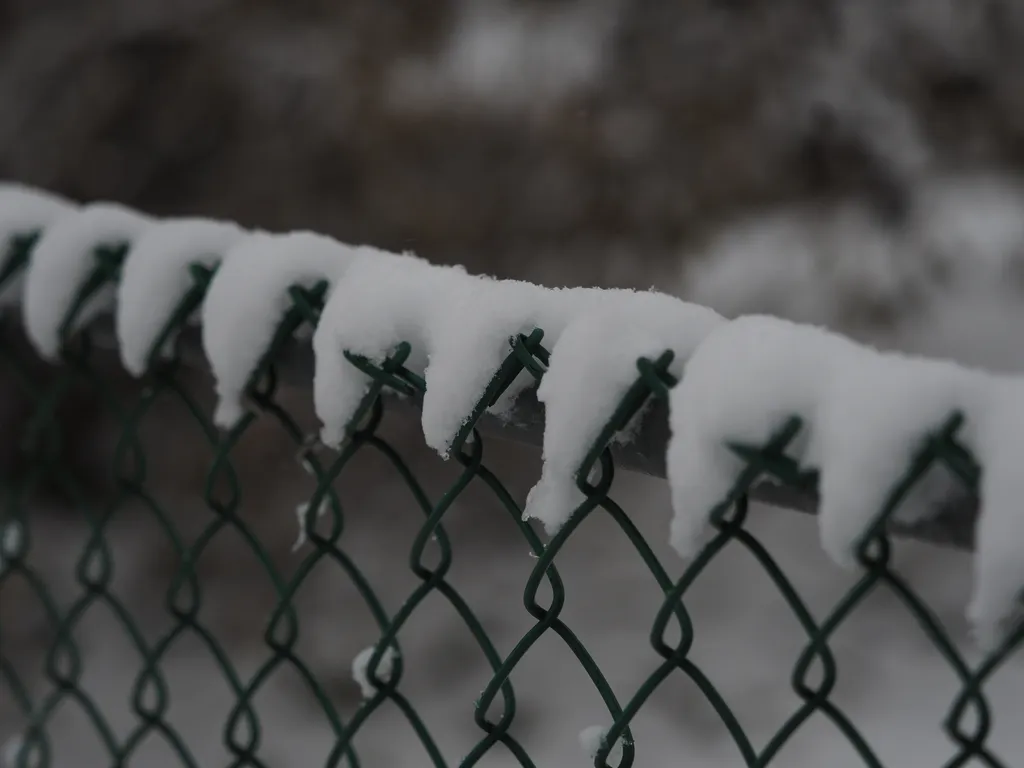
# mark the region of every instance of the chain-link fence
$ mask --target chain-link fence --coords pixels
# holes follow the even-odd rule
[[[962,684],[941,727],[957,747],[951,765],[1015,766],[1019,756],[998,756],[988,746],[992,715],[983,687],[1024,636],[1015,633],[980,664],[969,664],[927,605],[890,565],[890,518],[910,488],[936,463],[944,463],[972,490],[978,483],[979,467],[956,438],[964,418],[954,413],[925,440],[858,550],[864,570],[852,588],[823,616],[816,619],[791,581],[747,525],[748,498],[758,496],[812,508],[816,477],[796,466],[785,451],[803,427],[795,416],[765,445],[731,445],[747,467],[713,514],[714,538],[675,580],[613,496],[616,465],[623,463],[658,472],[665,439],[664,403],[676,380],[669,372],[672,354],[637,361],[637,378],[606,424],[577,473],[584,500],[554,537],[546,541],[523,518],[522,503],[501,483],[502,468],[485,465],[484,433],[494,426],[485,412],[523,371],[540,381],[549,362],[542,329],[510,339],[510,353],[452,446],[451,456],[462,471],[444,493],[432,496],[380,430],[384,413],[419,401],[425,390],[424,379],[406,367],[411,347],[402,343],[381,366],[353,354],[347,360],[374,380],[340,450],[329,454],[313,444],[279,395],[280,379],[302,370],[302,329],[318,323],[326,286],[292,287],[288,311],[248,388],[249,413],[226,433],[214,427],[207,407],[182,380],[200,361],[187,329],[171,359],[157,354],[202,303],[213,270],[193,265],[192,285],[153,344],[150,370],[141,389],[118,389],[109,362],[109,332],[100,320],[74,333],[76,315],[91,298],[118,279],[128,243],[112,242],[94,250],[93,267],[63,321],[62,363],[56,368],[42,368],[22,339],[18,319],[8,316],[0,350],[2,372],[31,405],[31,414],[2,439],[18,447],[4,482],[3,526],[0,530],[0,597],[17,583],[43,613],[48,630],[42,688],[32,683],[10,652],[13,624],[0,624],[0,688],[28,723],[8,756],[18,768],[52,765],[51,717],[71,703],[87,716],[114,766],[128,765],[139,746],[156,734],[175,750],[183,766],[197,766],[189,745],[167,718],[171,698],[161,663],[183,636],[198,637],[217,662],[236,702],[220,728],[234,765],[261,765],[260,732],[274,725],[259,718],[252,703],[267,679],[281,666],[297,670],[312,691],[336,739],[325,765],[361,765],[355,738],[385,705],[396,706],[423,747],[423,765],[476,765],[496,750],[504,750],[524,767],[537,764],[515,735],[517,711],[513,673],[543,637],[557,636],[574,655],[606,707],[609,727],[592,738],[594,766],[633,766],[636,747],[630,725],[653,693],[671,677],[686,677],[700,690],[730,734],[745,766],[778,765],[780,752],[813,716],[826,717],[869,768],[882,765],[872,746],[832,698],[839,671],[829,640],[874,590],[888,590],[902,602]],[[792,662],[791,687],[802,702],[768,743],[754,744],[711,678],[689,657],[696,629],[686,606],[690,587],[726,548],[742,548],[760,564],[764,578],[774,584],[806,635],[806,646]],[[635,690],[617,691],[563,615],[568,598],[558,568],[559,554],[586,518],[604,514],[622,531],[664,598],[648,638],[660,661]],[[448,576],[454,557],[445,517],[469,487],[485,488],[502,506],[536,560],[522,594],[533,624],[508,653],[503,654]],[[403,639],[416,612],[432,610],[438,597],[450,604],[490,666],[491,678],[473,706],[479,742],[464,756],[443,755],[424,717],[403,693]],[[397,611],[389,612],[346,546],[346,502],[337,478],[359,455],[375,452],[390,465],[394,482],[405,484],[423,518],[407,561],[417,583]],[[344,717],[296,649],[303,627],[292,604],[310,573],[323,561],[334,563],[336,578],[350,580],[379,627],[379,640],[355,667],[369,694],[352,716]],[[239,511],[242,493],[232,455],[247,432],[264,420],[273,420],[287,433],[316,486],[301,515],[307,544],[289,573],[282,573]],[[265,618],[264,642],[271,652],[261,667],[244,676],[199,616],[204,589],[195,567],[205,551],[225,529],[240,533],[273,582],[277,603]],[[143,430],[152,409],[163,400],[177,401],[197,424],[211,451],[202,501],[211,513],[208,525],[186,537],[179,532],[180,520],[150,492]],[[117,559],[106,541],[108,527],[129,500],[147,511],[177,552],[174,573],[162,602],[171,626],[159,637],[147,636],[110,586]],[[80,681],[90,658],[75,645],[76,626],[97,603],[111,611],[141,658],[130,697],[137,724],[129,733],[117,732]],[[57,489],[87,521],[92,532],[81,541],[74,569],[77,598],[60,605],[30,555],[47,543],[34,533],[33,502],[44,488]],[[84,489],[66,459],[66,403],[80,397],[118,420],[119,430],[106,461],[113,483],[103,495]],[[27,269],[39,232],[24,232],[7,245],[0,290]],[[539,410],[527,392],[505,433],[536,439]],[[969,545],[971,522],[961,514],[917,531]],[[616,445],[612,439],[650,404],[642,433],[631,446]]]

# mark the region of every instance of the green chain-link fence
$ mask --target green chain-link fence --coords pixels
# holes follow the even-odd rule
[[[170,692],[161,661],[185,634],[201,638],[218,662],[236,702],[222,729],[232,766],[260,766],[260,731],[274,725],[259,719],[252,702],[269,676],[282,665],[296,669],[311,687],[336,740],[325,766],[361,765],[354,739],[386,702],[400,709],[424,749],[423,765],[475,765],[494,750],[506,750],[524,767],[537,764],[513,734],[517,710],[512,674],[541,638],[556,634],[578,660],[606,706],[610,725],[593,765],[605,767],[614,748],[621,766],[633,766],[637,749],[629,726],[651,695],[671,676],[685,676],[702,692],[729,732],[745,766],[781,765],[778,755],[812,715],[827,718],[869,768],[883,764],[856,726],[832,700],[839,670],[829,640],[873,590],[891,590],[922,628],[963,684],[942,726],[957,751],[948,765],[1019,766],[1020,756],[998,756],[988,746],[992,714],[982,688],[1024,637],[1019,631],[979,665],[968,664],[927,606],[890,566],[889,518],[907,491],[934,462],[943,462],[972,489],[980,470],[956,438],[962,419],[954,413],[927,438],[858,550],[864,570],[856,584],[820,619],[814,618],[795,587],[747,526],[748,498],[767,477],[773,494],[798,500],[812,498],[816,479],[786,459],[785,448],[803,426],[795,417],[764,446],[731,446],[748,466],[713,515],[714,539],[675,581],[612,495],[616,464],[622,458],[651,468],[665,435],[663,404],[653,409],[636,448],[611,447],[613,436],[653,399],[662,403],[675,381],[667,371],[672,354],[637,361],[637,378],[588,454],[577,476],[585,499],[559,533],[546,542],[522,518],[521,503],[504,488],[499,472],[483,464],[485,409],[524,369],[540,380],[547,364],[543,329],[511,340],[511,352],[451,450],[462,473],[441,496],[432,499],[379,428],[394,391],[415,400],[424,393],[424,380],[403,367],[411,348],[401,344],[379,368],[354,355],[347,358],[376,382],[353,422],[356,426],[338,454],[317,451],[277,394],[282,365],[295,366],[298,329],[317,322],[325,288],[291,289],[292,307],[248,388],[252,412],[228,433],[218,433],[204,407],[182,382],[183,371],[195,365],[186,336],[173,360],[153,355],[151,372],[129,400],[112,394],[100,327],[65,336],[62,365],[37,378],[41,369],[19,336],[18,319],[7,316],[0,353],[2,371],[32,403],[32,416],[2,440],[16,442],[20,458],[4,482],[4,526],[0,531],[0,595],[18,580],[45,614],[50,634],[45,663],[46,693],[40,698],[4,642],[15,628],[0,624],[0,688],[28,722],[12,759],[19,768],[53,765],[51,719],[60,706],[72,701],[90,719],[114,766],[127,765],[140,744],[155,733],[174,749],[182,766],[198,766],[188,744],[169,722]],[[690,657],[696,631],[687,608],[688,590],[725,548],[742,548],[752,555],[785,600],[806,635],[806,646],[792,664],[791,687],[802,702],[768,743],[754,744],[712,681]],[[663,605],[649,631],[649,642],[661,660],[637,689],[618,694],[562,614],[568,599],[558,569],[558,556],[584,519],[605,514],[621,529],[663,593]],[[502,654],[449,578],[454,553],[444,518],[470,485],[484,486],[500,503],[537,559],[522,594],[533,624],[508,654]],[[493,674],[474,706],[479,742],[459,760],[443,754],[425,721],[403,693],[403,632],[430,596],[448,601],[485,657]],[[423,518],[408,559],[418,584],[397,611],[390,614],[346,548],[345,501],[335,480],[357,455],[374,451],[391,464],[395,479],[408,486]],[[375,692],[346,720],[296,650],[302,628],[292,603],[309,574],[325,559],[339,566],[336,577],[350,579],[379,626],[380,636],[366,670]],[[309,544],[293,572],[281,574],[239,513],[241,488],[232,463],[233,449],[258,420],[276,420],[290,437],[317,482],[305,518]],[[266,618],[264,641],[272,653],[259,669],[244,677],[199,618],[203,592],[195,563],[226,528],[240,533],[265,567],[277,594],[277,605]],[[184,406],[214,450],[202,499],[212,514],[209,526],[187,541],[179,535],[174,510],[165,509],[148,493],[146,456],[139,433],[155,403],[170,399]],[[116,562],[105,532],[127,499],[142,505],[180,555],[163,607],[174,621],[159,639],[146,638],[110,586]],[[81,682],[89,658],[74,643],[75,627],[95,603],[110,608],[142,659],[131,696],[137,723],[130,734],[117,733]],[[31,564],[32,547],[46,546],[35,534],[30,501],[42,485],[58,488],[88,520],[92,533],[82,542],[75,567],[77,600],[59,606],[44,578]],[[66,398],[83,394],[119,420],[120,435],[110,460],[115,489],[97,505],[66,466],[59,413]],[[114,243],[95,252],[95,269],[64,320],[66,330],[88,298],[117,277],[127,246]],[[212,272],[196,266],[191,289],[153,347],[158,350],[201,302]],[[26,269],[37,234],[28,232],[10,244],[0,286]],[[961,522],[953,538],[966,536]]]

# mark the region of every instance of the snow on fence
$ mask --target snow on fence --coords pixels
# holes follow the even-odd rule
[[[146,482],[143,464],[131,457],[139,424],[156,399],[189,397],[175,382],[182,367],[208,365],[216,383],[217,405],[211,417],[186,402],[217,450],[207,488],[228,482],[230,450],[257,419],[279,419],[294,440],[317,487],[299,513],[303,564],[292,582],[280,577],[280,603],[270,623],[292,622],[290,602],[304,575],[322,558],[346,560],[336,477],[358,452],[382,451],[421,501],[425,518],[411,561],[421,584],[396,614],[387,615],[367,581],[358,587],[380,624],[380,640],[352,662],[366,700],[347,723],[330,711],[337,742],[328,764],[358,764],[352,739],[385,701],[401,707],[434,765],[446,764],[423,721],[402,696],[401,630],[429,594],[440,594],[455,607],[488,660],[494,675],[475,704],[481,740],[461,764],[472,765],[500,744],[522,765],[534,764],[514,736],[513,670],[544,634],[557,633],[580,660],[607,708],[608,720],[580,734],[581,744],[595,766],[633,766],[636,748],[629,724],[653,692],[673,673],[690,677],[725,723],[746,765],[767,766],[810,716],[827,717],[869,766],[881,765],[870,745],[828,697],[837,677],[828,639],[873,589],[888,588],[898,596],[963,682],[943,727],[959,752],[955,764],[1008,765],[985,746],[991,717],[983,686],[1024,637],[1013,619],[1024,577],[1018,500],[1023,497],[1024,379],[876,351],[820,329],[757,316],[728,321],[709,310],[654,292],[554,289],[486,278],[306,232],[274,234],[209,220],[159,220],[107,203],[82,205],[16,185],[0,187],[0,304],[7,308],[0,364],[37,404],[26,435],[14,435],[33,470],[6,478],[0,545],[0,594],[9,580],[26,579],[48,611],[56,636],[50,655],[76,659],[48,665],[49,691],[37,698],[6,651],[0,624],[0,686],[30,724],[7,751],[15,766],[49,765],[48,720],[66,699],[78,699],[81,662],[70,637],[89,604],[108,599],[109,561],[101,515],[81,552],[79,601],[58,611],[28,561],[33,521],[19,501],[60,464],[59,447],[47,438],[62,397],[79,381],[101,390],[104,347],[147,384],[135,402],[118,406],[126,413],[115,473],[123,493],[141,494]],[[695,633],[685,604],[689,587],[724,547],[746,547],[783,594],[809,639],[791,681],[803,704],[766,745],[753,745],[712,683],[687,657]],[[665,596],[649,641],[663,661],[640,688],[620,698],[560,615],[566,597],[556,570],[556,556],[585,517],[607,513],[630,539]],[[503,657],[445,577],[452,560],[444,515],[470,482],[487,485],[510,513],[537,559],[524,598],[536,625]],[[817,513],[822,547],[840,565],[860,573],[854,587],[821,621],[816,620],[766,550],[745,528],[750,497]],[[970,665],[913,588],[890,567],[890,536],[897,531],[974,549],[975,581],[967,613],[985,657]],[[137,730],[115,739],[98,710],[89,714],[118,766],[149,733],[160,732],[192,763],[165,720],[166,699],[142,700],[175,633],[193,619],[199,592],[192,565],[211,537],[200,536],[182,558],[172,602],[179,605],[178,624],[162,641],[142,647],[147,663],[138,675]],[[615,463],[668,478],[674,510],[669,539],[688,567],[674,582],[612,495]],[[405,409],[417,406],[426,445],[462,468],[458,482],[432,502],[377,431],[385,409]],[[491,431],[542,444],[543,472],[521,507],[482,460],[483,435]],[[274,657],[250,679],[237,681],[238,709],[224,732],[237,764],[259,765],[248,703],[270,669],[291,659],[293,640],[274,640]],[[274,399],[278,377],[309,381],[320,434],[307,436]],[[12,326],[25,334],[39,356],[62,365],[44,389],[25,377],[25,358],[9,340]],[[226,501],[210,489],[207,501],[221,525],[241,526],[232,495]],[[441,547],[440,561],[430,565],[423,553],[432,541]],[[547,608],[537,594],[545,584],[553,596]],[[322,516],[334,519],[326,534],[316,524]]]

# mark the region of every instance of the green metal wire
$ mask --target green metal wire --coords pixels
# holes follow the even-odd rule
[[[577,486],[584,500],[547,544],[522,517],[522,507],[484,460],[486,446],[476,424],[524,372],[539,381],[549,366],[543,329],[510,338],[507,356],[452,443],[451,455],[461,472],[441,495],[433,499],[380,429],[392,392],[418,401],[427,390],[423,377],[405,367],[413,348],[402,342],[380,364],[346,352],[346,360],[372,380],[339,451],[326,461],[279,395],[277,366],[299,330],[318,323],[328,285],[292,286],[290,306],[247,386],[248,413],[229,432],[219,432],[184,380],[185,366],[174,343],[205,297],[215,269],[193,265],[192,283],[149,349],[146,385],[128,401],[113,394],[90,334],[77,320],[101,289],[117,281],[130,244],[117,242],[93,249],[93,267],[60,326],[64,362],[41,384],[12,318],[5,318],[0,343],[0,367],[34,411],[21,434],[13,436],[29,470],[4,479],[0,524],[17,527],[19,535],[0,549],[0,591],[18,581],[42,611],[49,634],[42,681],[29,680],[5,644],[6,625],[0,624],[0,695],[10,699],[26,721],[17,768],[54,766],[52,722],[59,708],[74,707],[90,722],[113,767],[127,765],[146,741],[161,739],[185,766],[200,768],[190,746],[170,721],[171,684],[164,671],[165,660],[186,637],[201,644],[215,661],[235,701],[221,728],[230,766],[270,766],[262,749],[265,728],[253,702],[272,674],[288,667],[306,684],[335,740],[323,765],[359,767],[357,736],[385,705],[398,709],[422,747],[422,764],[472,766],[502,749],[523,767],[538,765],[514,734],[517,712],[513,673],[542,638],[555,635],[576,658],[607,711],[608,729],[592,765],[605,768],[616,744],[621,751],[620,768],[645,763],[630,726],[651,696],[670,678],[686,678],[716,712],[746,767],[777,765],[783,749],[815,714],[827,719],[868,768],[883,764],[859,729],[831,698],[841,673],[829,641],[872,592],[886,589],[900,601],[956,675],[961,687],[941,727],[957,750],[948,767],[972,764],[1010,768],[988,743],[994,717],[984,687],[1024,640],[1023,626],[974,667],[958,651],[936,615],[893,568],[887,523],[916,483],[936,464],[946,465],[968,490],[976,493],[981,469],[957,438],[965,417],[956,412],[925,437],[855,551],[863,572],[826,615],[816,620],[789,578],[748,526],[748,493],[763,478],[805,492],[815,490],[818,478],[786,455],[805,423],[794,415],[762,445],[729,445],[744,465],[732,490],[709,514],[715,536],[675,581],[611,494],[616,480],[610,444],[655,401],[665,401],[678,380],[670,371],[672,352],[637,361],[637,378],[610,415],[577,471]],[[801,702],[766,743],[755,745],[710,675],[690,658],[697,630],[687,607],[688,592],[710,564],[730,547],[745,550],[785,601],[807,639],[794,663],[789,683]],[[650,628],[648,641],[660,660],[635,690],[616,689],[562,615],[572,596],[557,569],[558,556],[579,527],[596,515],[605,515],[646,568],[662,602]],[[454,504],[473,486],[486,489],[506,513],[536,559],[523,591],[523,606],[534,623],[504,655],[449,578],[457,554],[444,524]],[[472,710],[479,738],[464,756],[444,755],[425,718],[403,693],[403,648],[412,618],[425,610],[432,596],[447,602],[476,645],[492,673]],[[388,464],[422,518],[407,560],[418,585],[389,613],[353,553],[347,551],[343,481],[356,456],[373,453]],[[298,649],[304,629],[294,602],[318,565],[328,563],[353,585],[379,630],[366,671],[375,692],[346,718]],[[234,450],[260,420],[274,423],[316,482],[302,521],[308,544],[290,574],[279,573],[267,548],[241,515],[244,489],[233,464]],[[197,566],[208,549],[225,534],[240,537],[259,562],[277,596],[262,631],[268,658],[245,676],[203,619],[203,583]],[[186,539],[176,514],[152,492],[142,429],[155,406],[173,402],[186,413],[213,451],[202,499],[211,516],[199,534]],[[107,531],[127,505],[149,517],[171,546],[178,564],[162,601],[170,627],[150,638],[110,587],[118,564]],[[76,629],[96,605],[108,609],[141,659],[128,702],[137,721],[127,733],[118,732],[82,682],[90,657],[76,644]],[[110,461],[114,491],[97,503],[68,468],[57,412],[75,391],[85,391],[121,428]],[[90,525],[74,567],[78,597],[61,606],[29,555],[40,542],[30,510],[43,487],[57,487]],[[24,273],[41,233],[25,231],[0,248],[0,291]]]

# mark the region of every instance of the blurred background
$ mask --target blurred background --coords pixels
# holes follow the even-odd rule
[[[708,241],[736,219],[785,207],[859,202],[872,222],[897,228],[912,219],[922,185],[949,174],[1014,172],[1024,160],[1020,46],[1024,7],[1013,0],[929,0],[840,2],[836,0],[697,0],[674,4],[658,0],[437,0],[430,3],[240,0],[98,0],[87,5],[56,0],[5,0],[0,7],[0,174],[82,199],[114,199],[160,215],[195,212],[273,229],[307,228],[496,274],[578,284],[652,284],[674,289],[683,252],[707,250]]]
[[[1024,196],[1018,175],[1024,163],[1024,4],[1016,0],[686,0],[434,0],[422,4],[367,0],[0,0],[0,175],[86,201],[112,199],[160,216],[203,215],[273,230],[305,228],[486,273],[557,285],[653,287],[733,313],[768,312],[833,327],[874,343],[1012,371],[1024,364],[1018,328],[1024,312]],[[957,682],[893,600],[882,597],[865,607],[859,624],[838,638],[847,702],[886,758],[899,766],[938,766],[953,752],[939,728]],[[797,706],[787,678],[805,639],[753,564],[738,556],[707,576],[693,601],[707,663],[753,733],[768,734]],[[653,583],[606,524],[594,523],[561,564],[578,582],[568,610],[625,692],[657,663],[645,639],[659,602]],[[483,494],[452,513],[463,540],[465,589],[491,623],[503,654],[531,624],[519,595],[532,562],[521,539]],[[430,708],[452,763],[481,735],[472,722],[472,702],[488,679],[482,658],[466,663],[464,630],[443,605],[410,636],[411,695]],[[536,649],[523,673],[518,729],[540,765],[587,764],[574,735],[604,711],[557,640]],[[294,446],[262,421],[247,434],[234,459],[246,482],[244,516],[260,533],[280,570],[294,568],[295,505],[309,494],[309,481],[294,465]],[[349,544],[369,562],[393,611],[415,582],[403,563],[419,520],[381,465],[338,484],[353,507]],[[271,587],[239,537],[228,530],[201,563],[209,622],[245,667],[261,660]],[[741,765],[720,723],[692,687],[676,681],[637,723],[638,766]],[[354,655],[375,640],[373,626],[336,572],[320,569],[308,588],[306,651],[349,713],[359,701],[349,668]],[[211,515],[200,495],[210,455],[172,402],[151,414],[152,485],[195,536]],[[162,534],[127,503],[110,530],[123,596],[157,634],[168,619],[155,606],[177,564]],[[201,765],[227,764],[221,732],[231,698],[211,681],[209,653],[183,644],[173,663],[179,718]],[[330,749],[330,733],[297,681],[284,680],[267,695],[263,765],[318,766]],[[765,509],[753,523],[821,610],[849,584],[817,553],[813,520]],[[64,408],[75,470],[99,500],[109,495],[109,458],[119,427],[97,400],[83,393]],[[121,729],[134,722],[125,693],[137,673],[114,621],[97,616],[87,646],[91,683]],[[38,504],[37,564],[69,601],[77,592],[70,574],[85,533],[72,505],[52,494]],[[900,549],[906,568],[931,590],[935,609],[960,633],[971,560],[965,555],[907,543]],[[0,596],[5,651],[36,671],[49,631],[22,603],[31,597],[9,586]],[[666,549],[668,504],[663,482],[625,475],[621,499],[675,572],[681,566]],[[366,732],[366,766],[426,764],[394,711]],[[811,722],[782,765],[860,766],[830,724]],[[87,723],[68,706],[55,766],[106,766]],[[498,445],[490,460],[521,503],[539,470],[537,452]],[[449,469],[419,446],[415,423],[395,423],[393,437],[439,490]],[[1001,676],[1003,711],[1018,712],[1024,677],[1019,663]],[[3,418],[15,434],[29,409],[7,384]],[[280,396],[313,431],[308,392],[297,386]],[[18,732],[17,711],[0,684],[0,738]],[[180,765],[158,742],[131,765]],[[996,719],[1006,755],[1024,754],[1022,737]],[[125,403],[138,395],[133,383],[118,378]],[[209,400],[209,384],[197,373],[193,391]],[[484,765],[514,764],[496,751]]]

